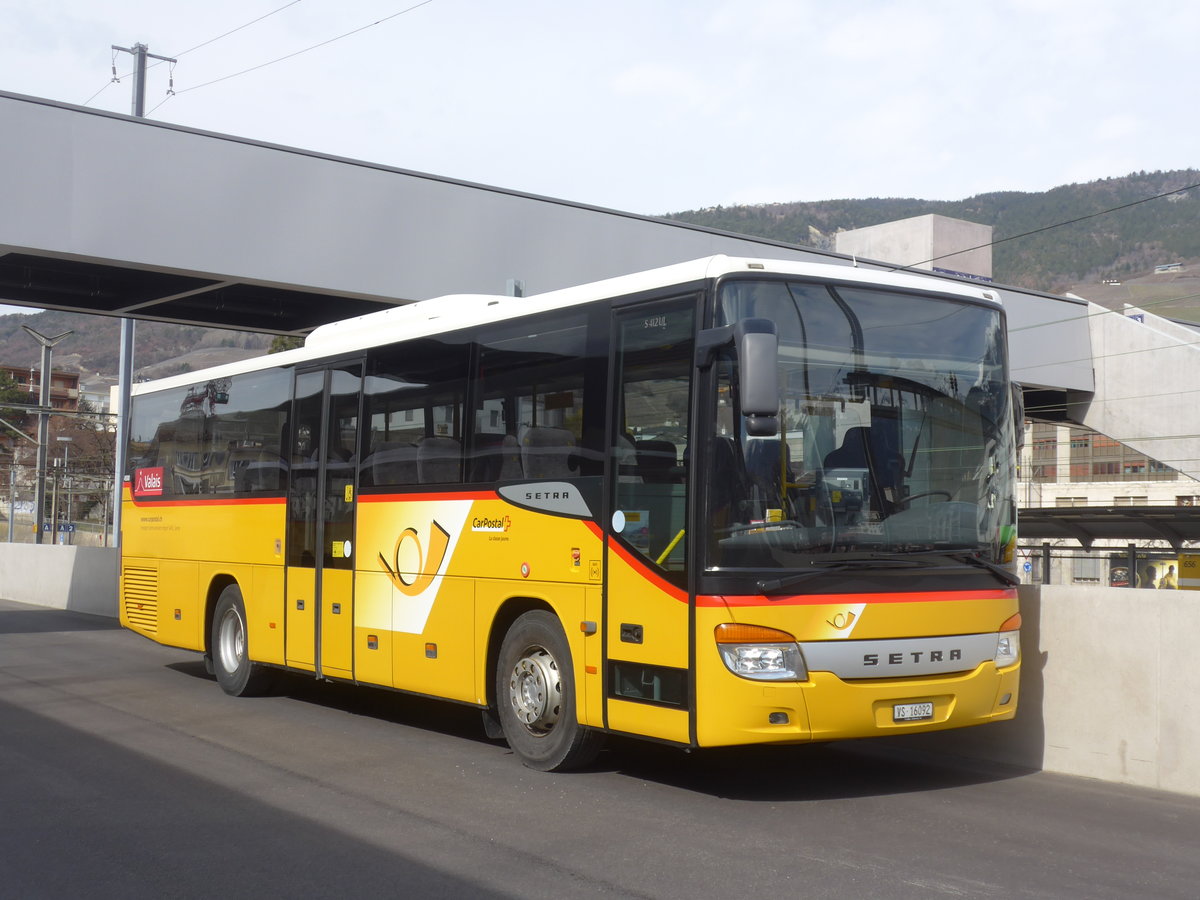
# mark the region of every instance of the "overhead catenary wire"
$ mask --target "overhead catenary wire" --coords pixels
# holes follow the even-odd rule
[[[1098,356],[1093,355],[1085,358],[1066,359],[1023,367],[1017,372],[1023,372],[1055,365],[1066,365],[1129,357],[1150,352],[1162,352],[1162,347],[1144,347],[1127,350],[1115,351]],[[1108,434],[1110,438],[1125,444],[1133,442],[1148,442],[1170,440],[1193,440],[1200,439],[1199,433],[1169,435],[1149,434]],[[1036,414],[1040,412],[1063,411],[1069,408],[1087,407],[1096,402],[1092,397],[1085,397],[1077,400],[1068,399],[1043,405],[1030,405],[1025,408],[1026,414]],[[1104,402],[1126,402],[1154,399],[1162,394],[1142,394],[1123,396],[1106,396]],[[1194,341],[1178,341],[1172,348],[1200,348],[1200,333]],[[1065,427],[1086,431],[1092,431],[1088,427],[1077,423],[1060,423]],[[1200,389],[1171,391],[1174,396],[1192,393],[1200,393]],[[1173,457],[1173,462],[1196,461],[1199,457]],[[1116,311],[1106,310],[1102,314],[1122,315]],[[1015,380],[1021,381],[1019,374]]]
[[[1152,201],[1184,193],[1200,187],[1200,183],[1193,183],[1098,211],[993,240],[989,242],[938,256],[905,266],[896,266],[893,271],[925,264],[973,250],[990,247],[1101,217]],[[344,39],[430,4],[434,0],[423,0],[389,15],[294,52],[172,93],[150,111],[157,109],[172,96],[196,90],[229,80],[296,57]],[[297,4],[299,0],[292,1],[244,24],[178,53],[178,57],[205,47]],[[1150,309],[1183,299],[1191,299],[1192,295],[1139,304],[1139,308]],[[1010,330],[1014,332],[1037,328],[1049,327],[1058,323],[1044,322]],[[1039,365],[1035,368],[1057,365],[1065,365],[1088,360],[1061,360]],[[1110,354],[1107,356],[1122,356],[1145,351],[1136,350]],[[1063,323],[1078,321],[1078,316],[1059,320]],[[1102,314],[1088,312],[1087,316]],[[1111,310],[1103,311],[1121,314]]]
[[[1200,184],[1193,184],[1061,223],[1057,223],[997,241],[993,243],[1042,232],[1131,207],[1152,200],[1159,199],[1200,187]],[[1068,324],[1074,324],[1095,317],[1109,315],[1123,316],[1122,311],[1102,307],[1055,320],[1007,329],[1009,334]],[[1162,350],[1155,347],[1120,351],[1072,359],[1060,359],[1023,367],[1019,371],[1089,362]],[[1127,435],[1111,438],[1122,443],[1135,441],[1176,440],[1200,439],[1200,434],[1178,435]],[[1200,299],[1200,291],[1136,304],[1135,309],[1148,311],[1161,306],[1187,300]],[[1086,406],[1094,401],[1089,398],[1046,405],[1025,407],[1027,413],[1062,409],[1071,406]],[[1200,333],[1194,341],[1179,341],[1174,345],[1180,347],[1200,347]],[[1123,401],[1146,399],[1156,395],[1107,398]],[[1200,461],[1200,457],[1191,458],[1171,457],[1176,462]],[[1070,423],[1062,426],[1087,431],[1087,426]],[[1196,390],[1176,393],[1200,393]],[[891,271],[898,271],[906,267],[897,267]],[[1092,306],[1100,306],[1088,300]]]
[[[175,59],[214,43],[241,31],[301,2],[301,0],[289,0],[291,1],[243,24],[185,50],[173,54]],[[119,76],[116,74],[114,54],[113,75],[107,83],[80,105],[87,106],[101,93],[113,84],[133,74],[131,71]],[[147,70],[162,64],[161,60],[150,63],[146,66]]]
[[[983,249],[1014,240],[1042,233],[1124,210],[1148,202],[1184,193],[1200,187],[1200,182],[1187,185],[1088,214],[997,239],[986,243],[945,254],[905,266],[894,267],[891,271],[909,269],[972,250]],[[1075,316],[1008,329],[1009,334],[1066,324],[1074,324],[1083,319],[1106,315],[1123,315],[1121,311],[1102,308],[1098,311],[1091,311]],[[1147,352],[1161,348],[1143,348],[1129,351],[1117,351],[1099,356],[1092,355],[1086,358],[1056,360],[1031,366],[1022,367],[1021,371],[1032,369],[1086,362]],[[1200,299],[1200,293],[1192,293],[1136,304],[1137,309],[1146,311],[1185,300]],[[1045,409],[1061,409],[1063,404],[1045,407],[1029,407],[1026,411],[1035,412]],[[1181,341],[1176,346],[1200,346],[1200,337],[1195,341]],[[1122,440],[1155,440],[1160,438],[1152,436],[1140,437],[1127,437]],[[1084,405],[1092,401],[1083,400],[1065,405]],[[1200,438],[1198,434],[1181,437],[1185,438]],[[1109,398],[1123,400],[1137,398]]]
[[[888,271],[912,270],[916,267],[977,249],[982,249],[1118,212],[1147,202],[1185,193],[1200,187],[1200,182],[1187,185],[1077,217],[1001,238],[973,247],[958,250],[905,266],[896,266]],[[1156,347],[1120,351],[1074,359],[1062,359],[1022,367],[1019,371],[1090,362],[1162,350]],[[1047,322],[1041,322],[1009,329],[1010,334],[1067,324],[1074,324],[1093,317],[1107,315],[1125,315],[1120,311],[1102,307],[1100,309]],[[1178,440],[1200,439],[1200,434],[1168,435],[1128,435],[1111,438],[1122,443],[1135,441]],[[1150,301],[1138,302],[1134,308],[1145,311],[1186,300],[1200,299],[1200,293],[1191,293]],[[1079,406],[1091,403],[1091,398],[1044,406],[1027,407],[1026,412],[1061,409],[1065,406]],[[1195,341],[1179,341],[1174,345],[1180,347],[1200,347],[1200,334]],[[1107,398],[1124,401],[1142,399],[1138,397]],[[1177,462],[1200,460],[1196,458],[1172,458]],[[1065,426],[1086,430],[1086,426],[1070,425]]]
[[[1113,351],[1098,356],[1094,354],[1085,357],[1081,357],[1070,359],[1060,359],[1049,362],[1020,367],[1020,371],[1024,371],[1061,365],[1069,365],[1075,363],[1089,362],[1139,354],[1149,352],[1159,352],[1164,348],[1158,347],[1147,347],[1128,350]],[[1124,316],[1120,312],[1106,309],[1103,313],[1090,313],[1075,319],[1069,319],[1058,322],[1045,324],[1061,324],[1065,322],[1074,322],[1100,315],[1111,315]],[[1174,343],[1171,347],[1193,347],[1200,346],[1200,332],[1194,340],[1180,340]],[[1189,299],[1200,296],[1200,294],[1183,295],[1180,299]],[[1028,330],[1039,326],[1028,326],[1024,329],[1013,329],[1013,331]]]
[[[896,266],[891,271],[909,269],[973,250],[986,248],[1103,216],[1148,202],[1200,188],[1200,183],[1194,183],[1091,213],[1016,234],[996,239],[986,243],[944,254],[904,266]],[[374,21],[284,56],[196,85],[173,92],[149,111],[153,112],[174,96],[207,87],[287,60],[354,35],[430,4],[433,0],[422,1]],[[292,1],[229,31],[175,54],[177,58],[220,40],[297,4],[300,0]],[[1010,333],[1057,324],[1077,321],[1079,317],[1070,317],[1056,322],[1045,322],[1010,330]],[[1147,303],[1139,304],[1139,308],[1148,309],[1190,297],[1186,296]],[[1044,365],[1065,364],[1071,360],[1061,363],[1049,363]]]
[[[1060,222],[1050,224],[967,248],[961,249],[907,265],[893,267],[887,271],[918,271],[916,267],[974,250],[992,247],[999,244],[1068,226],[1143,204],[1200,188],[1200,181]],[[1124,315],[1119,311],[1103,307],[1098,311],[1092,311],[1047,322],[1042,322],[1008,329],[1009,334],[1051,327],[1055,325],[1074,324],[1094,316],[1111,315]],[[1032,366],[1022,367],[1022,372],[1029,369],[1071,364],[1148,351],[1143,350],[1117,352],[1100,356],[1091,355],[1085,359],[1057,360]],[[1158,300],[1138,303],[1135,308],[1146,311],[1181,301],[1200,298],[1200,293],[1192,293]],[[1200,344],[1200,338],[1194,342],[1180,342],[1179,347]]]
[[[156,109],[173,96],[197,90],[241,76],[296,57],[352,36],[406,14],[434,2],[434,0],[421,0],[421,1],[401,10],[347,32],[277,58],[186,88],[176,91],[174,95],[170,95],[153,108]]]
[[[1017,234],[1000,238],[975,246],[957,250],[904,266],[897,266],[890,270],[894,272],[927,264],[946,258],[975,250],[993,247],[1000,244],[1078,223],[1133,207],[1144,203],[1189,191],[1200,187],[1200,182],[1189,185],[1140,199],[1061,222],[1041,227]]]
[[[180,52],[173,54],[175,58],[181,57],[232,35],[242,30],[266,19],[301,2],[301,0],[292,0],[290,2],[226,32]]]

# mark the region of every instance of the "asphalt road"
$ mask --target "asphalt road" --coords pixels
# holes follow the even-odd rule
[[[485,741],[475,711],[389,693],[293,679],[281,695],[258,699],[226,698],[194,654],[160,647],[99,618],[0,601],[0,898],[286,896],[747,898],[878,897],[1195,898],[1200,895],[1200,799],[985,765],[949,764],[944,758],[860,742],[779,750],[693,753],[636,742],[617,742],[587,771],[562,776],[523,769],[503,744]]]

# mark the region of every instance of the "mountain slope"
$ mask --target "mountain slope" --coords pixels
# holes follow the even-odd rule
[[[118,371],[120,323],[116,318],[55,311],[0,316],[0,363],[13,366],[39,366],[41,347],[21,326],[26,325],[49,338],[69,330],[73,333],[54,346],[52,363],[55,369],[77,370],[86,375],[97,373],[113,375]],[[138,322],[136,331],[134,368],[149,377],[160,377],[265,352],[273,337],[269,335],[151,322]]]
[[[1168,172],[1139,173],[1087,183],[1062,186],[1041,193],[995,192],[957,201],[931,201],[893,198],[851,199],[711,208],[672,214],[675,220],[832,250],[835,233],[920,215],[937,214],[993,226],[993,271],[997,282],[1055,292],[1067,290],[1071,285],[1141,274],[1159,264],[1200,260],[1200,187],[1144,203],[1145,199],[1200,183],[1200,170],[1187,169]],[[1074,223],[1038,231],[1065,221]],[[918,260],[891,260],[914,263]]]

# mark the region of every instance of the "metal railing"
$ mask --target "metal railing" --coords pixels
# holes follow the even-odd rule
[[[1179,554],[1168,546],[1140,546],[1131,543],[1123,546],[1097,546],[1089,550],[1079,546],[1044,542],[1039,545],[1022,545],[1017,550],[1018,571],[1024,584],[1057,585],[1082,585],[1142,589],[1178,589]]]
[[[46,486],[42,522],[42,543],[49,543],[104,547],[112,546],[112,475],[81,471],[64,464],[63,459],[51,459],[45,475]],[[10,463],[0,467],[0,541],[12,543],[38,543],[36,505],[38,472],[34,464]]]

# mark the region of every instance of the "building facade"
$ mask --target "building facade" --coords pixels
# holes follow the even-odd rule
[[[1020,510],[1089,507],[1103,509],[1200,506],[1200,482],[1109,437],[1081,427],[1032,422],[1026,426],[1026,440],[1019,467],[1018,504]],[[1166,540],[1098,540],[1087,550],[1076,540],[1045,541],[1022,538],[1018,548],[1018,560],[1025,582],[1064,584],[1099,584],[1148,588],[1177,587],[1178,555]],[[1046,561],[1051,569],[1047,578]]]
[[[78,410],[80,381],[79,373],[60,370],[53,370],[50,375],[50,406],[56,410],[73,411]],[[27,390],[30,394],[29,405],[37,405],[40,397],[41,385],[41,371],[33,366],[25,367],[0,364],[0,372],[12,379],[18,386]]]

